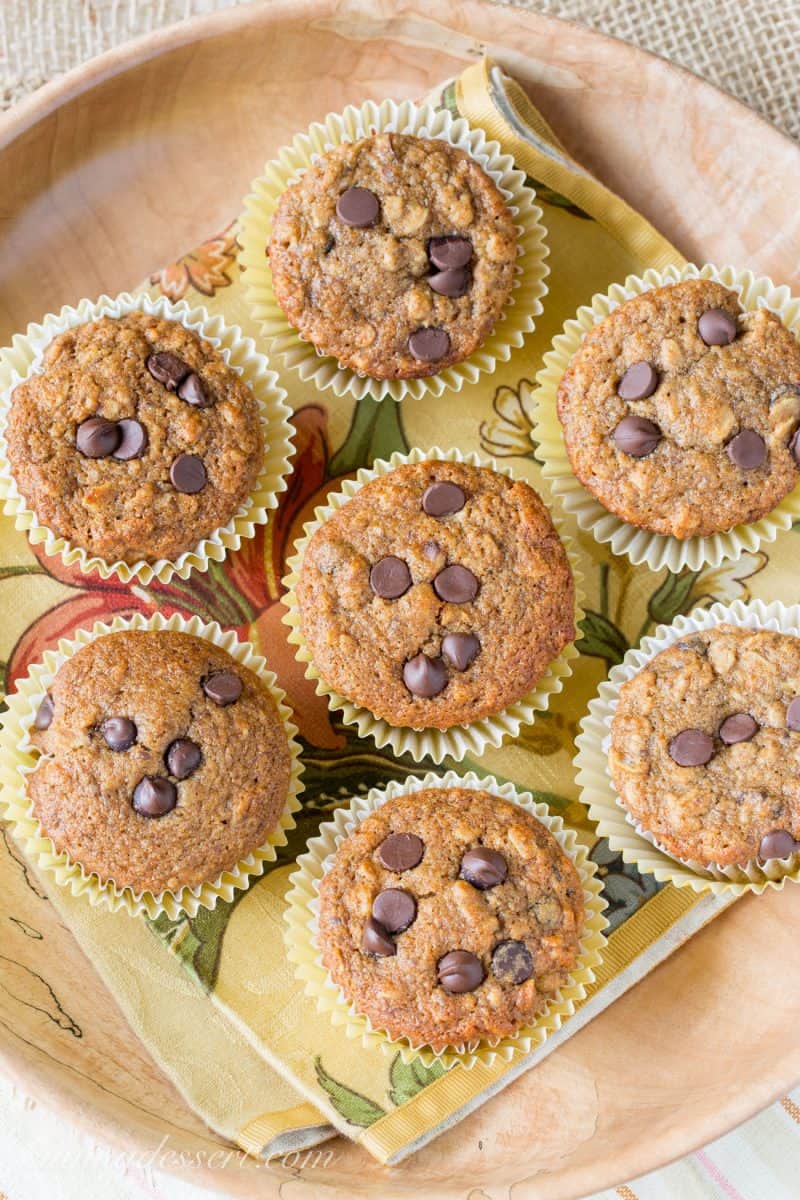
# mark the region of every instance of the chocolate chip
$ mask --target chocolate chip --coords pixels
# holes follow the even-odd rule
[[[507,876],[507,864],[503,855],[496,851],[485,847],[479,846],[465,852],[462,858],[460,866],[460,876],[473,886],[480,890],[486,890],[494,887],[504,882]]]
[[[453,483],[444,481],[431,484],[426,490],[422,499],[422,508],[426,514],[436,518],[441,518],[452,515],[461,510],[466,502],[466,496],[462,488]]]
[[[505,983],[518,985],[524,982],[532,976],[534,969],[534,965],[532,955],[524,943],[516,940],[508,940],[497,945],[492,954],[492,971],[496,977]]]
[[[408,567],[403,560],[395,556],[385,556],[371,567],[369,579],[371,588],[376,595],[385,599],[396,599],[402,596],[412,585],[412,578]]]
[[[202,683],[202,689],[206,696],[219,706],[224,707],[234,703],[240,698],[244,686],[241,679],[234,671],[221,671],[207,677]]]
[[[112,751],[121,752],[128,750],[137,740],[137,727],[133,721],[124,717],[109,717],[100,725],[99,730],[107,745]]]
[[[727,717],[722,723],[719,729],[720,740],[726,745],[731,745],[750,740],[758,730],[758,724],[750,714],[743,712],[739,712]]]
[[[175,785],[169,780],[163,777],[145,776],[136,786],[133,793],[133,807],[140,815],[153,818],[163,816],[175,808],[177,801],[177,791]]]
[[[420,653],[404,664],[403,670],[403,679],[406,686],[413,695],[422,698],[432,698],[439,694],[447,685],[448,679],[446,668],[441,658],[433,658]]]
[[[117,422],[117,427],[120,437],[119,443],[113,454],[114,458],[121,461],[127,461],[142,457],[148,445],[148,437],[144,426],[138,421],[134,419],[123,419]]]
[[[711,308],[701,315],[698,322],[698,333],[706,345],[713,346],[729,345],[735,339],[737,332],[737,323],[731,315],[721,308]]]
[[[461,604],[472,601],[477,594],[479,586],[478,580],[472,572],[464,566],[456,564],[445,568],[436,575],[433,582],[433,588],[439,598],[446,602]]]
[[[617,393],[620,398],[629,402],[645,399],[654,393],[658,385],[659,379],[658,373],[650,363],[642,360],[635,363],[626,369],[618,384]]]
[[[452,633],[445,636],[442,642],[442,655],[454,668],[460,671],[466,670],[476,658],[481,648],[479,639],[474,634],[460,633]]]
[[[797,430],[790,444],[790,449],[797,465],[800,466],[800,429]]]
[[[151,354],[146,361],[147,370],[156,381],[161,383],[169,390],[175,391],[179,385],[191,372],[190,366],[176,354],[166,351]]]
[[[485,975],[481,961],[472,952],[457,950],[445,954],[439,961],[437,965],[438,980],[445,991],[455,994],[460,994],[473,991],[483,982]]]
[[[759,848],[759,858],[763,860],[774,859],[784,859],[800,848],[791,833],[785,830],[776,829],[765,835],[761,840]]]
[[[394,956],[397,952],[397,948],[385,928],[375,919],[370,916],[365,923],[362,941],[363,950],[367,953],[383,957]]]
[[[94,459],[109,457],[117,448],[121,439],[121,434],[117,423],[100,417],[94,417],[86,419],[78,426],[76,433],[76,447],[84,456]]]
[[[207,484],[207,473],[203,461],[199,456],[190,454],[180,454],[173,462],[170,469],[170,480],[178,492],[189,494],[199,493]]]
[[[380,215],[380,204],[376,195],[368,189],[360,187],[351,187],[342,193],[338,198],[336,206],[337,215],[342,222],[350,227],[363,228],[375,225]]]
[[[378,847],[378,857],[383,866],[389,871],[395,873],[401,873],[417,866],[424,856],[424,844],[421,838],[412,833],[395,833],[389,835]]]
[[[52,722],[54,715],[54,702],[51,695],[48,692],[43,698],[37,710],[34,720],[34,725],[37,730],[43,731],[49,728]]]
[[[454,268],[440,271],[429,276],[427,281],[432,290],[437,293],[452,298],[458,298],[467,292],[470,282],[470,274],[465,268]]]
[[[165,764],[171,775],[179,780],[183,780],[189,777],[198,767],[202,759],[202,754],[199,746],[189,738],[178,738],[169,745],[165,754]]]
[[[471,242],[467,239],[457,236],[431,238],[428,247],[428,254],[431,262],[441,270],[445,270],[462,268],[468,265],[472,259],[473,249]]]
[[[435,560],[442,550],[440,544],[434,541],[426,541],[422,546],[422,553],[430,561]]]
[[[619,422],[611,434],[612,439],[618,450],[637,458],[645,457],[654,451],[661,439],[661,431],[658,425],[646,418],[629,414]]]
[[[408,348],[413,357],[419,362],[434,362],[443,358],[447,355],[450,349],[450,338],[446,330],[439,328],[421,328],[414,331],[408,338]]]
[[[751,470],[760,467],[766,459],[767,454],[766,445],[763,438],[756,432],[750,429],[745,429],[735,436],[726,446],[727,453],[734,465],[744,470]]]
[[[706,733],[697,729],[686,729],[674,737],[669,744],[669,754],[678,765],[685,767],[703,766],[712,758],[714,751],[713,739]]]
[[[791,731],[800,732],[800,697],[796,697],[790,703],[787,708],[786,719],[787,728]]]
[[[192,372],[181,382],[177,393],[180,399],[197,408],[205,408],[213,405],[213,398],[209,396],[201,379],[196,373]]]
[[[388,932],[394,934],[402,932],[410,926],[415,919],[417,911],[416,901],[410,894],[403,890],[394,888],[389,888],[379,893],[375,898],[372,908],[372,915]]]

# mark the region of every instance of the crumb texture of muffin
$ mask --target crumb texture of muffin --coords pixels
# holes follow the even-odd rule
[[[89,873],[133,891],[159,893],[212,881],[262,844],[278,823],[286,801],[292,768],[288,736],[274,699],[256,675],[208,640],[170,631],[124,631],[99,637],[75,653],[60,667],[40,708],[30,736],[43,757],[28,779],[28,795],[45,835]]]
[[[303,635],[321,677],[329,687],[394,726],[446,729],[496,714],[528,693],[575,635],[575,589],[567,555],[543,502],[529,485],[488,469],[445,460],[403,465],[367,483],[315,531],[305,549],[297,592]]]
[[[394,133],[381,133],[337,146],[320,157],[282,196],[274,214],[268,250],[275,295],[292,326],[322,354],[335,357],[341,365],[375,378],[410,378],[428,376],[469,357],[492,331],[512,290],[518,238],[511,212],[495,182],[470,155],[444,141]]]
[[[624,302],[588,332],[560,382],[557,405],[566,448],[575,475],[606,509],[637,527],[682,539],[716,534],[767,515],[797,485],[800,466],[800,342],[769,310],[743,311],[737,293],[712,280],[694,279],[656,288]]]
[[[583,891],[575,866],[543,824],[519,806],[487,792],[455,787],[435,788],[392,798],[363,820],[341,844],[320,885],[319,940],[325,967],[357,1012],[391,1036],[437,1049],[512,1035],[537,1018],[567,979],[577,962],[585,917]]]
[[[655,655],[637,674],[623,684],[612,723],[609,768],[622,807],[669,853],[682,860],[724,866],[787,856],[800,848],[800,637],[764,630],[750,630],[723,624],[706,631],[694,632]]]
[[[177,321],[135,311],[121,317],[102,317],[58,335],[46,349],[42,369],[14,389],[7,430],[8,458],[17,487],[40,524],[68,542],[108,562],[134,563],[176,559],[229,522],[247,499],[261,470],[264,448],[258,403],[249,388],[213,345]]]

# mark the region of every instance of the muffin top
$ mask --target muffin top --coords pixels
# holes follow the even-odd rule
[[[173,560],[232,519],[253,488],[262,463],[263,444],[258,403],[249,388],[212,344],[178,322],[136,311],[119,318],[103,317],[60,334],[46,348],[42,370],[14,389],[7,431],[8,457],[19,491],[41,524],[60,537],[109,562]]]
[[[574,585],[566,553],[543,502],[529,485],[489,470],[455,462],[429,461],[400,467],[367,483],[317,529],[306,547],[297,592],[303,634],[319,673],[330,687],[395,726],[445,729],[498,712],[530,691],[553,660],[574,637]]]
[[[35,815],[57,848],[105,882],[153,893],[209,882],[261,845],[276,825],[286,801],[292,765],[287,734],[275,702],[256,675],[208,640],[170,631],[124,631],[97,638],[63,663],[40,707],[30,737],[43,756],[27,784]]]
[[[320,886],[319,940],[324,965],[358,1013],[369,1018],[375,1028],[435,1048],[510,1035],[535,1018],[566,980],[577,962],[584,919],[583,891],[576,868],[547,829],[523,808],[487,792],[455,787],[430,789],[393,798],[363,820],[341,844]]]
[[[473,158],[444,141],[386,132],[341,145],[320,156],[282,196],[274,215],[268,251],[276,297],[291,324],[323,354],[337,358],[341,364],[377,379],[428,376],[468,357],[491,332],[511,291],[518,240],[513,218],[498,187]]]
[[[773,509],[797,484],[800,461],[800,343],[776,316],[765,309],[743,311],[737,293],[711,280],[691,280],[654,289],[623,303],[587,333],[561,381],[558,394],[558,412],[571,465],[578,479],[607,509],[635,526],[680,538],[710,535],[759,518]]]
[[[770,631],[742,629],[725,624],[687,636],[665,649],[622,686],[611,729],[610,772],[621,803],[670,855],[708,865],[744,864],[754,859],[782,858],[800,848],[800,797],[800,638]]]

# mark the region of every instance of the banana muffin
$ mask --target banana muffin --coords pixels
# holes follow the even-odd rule
[[[797,485],[800,460],[800,343],[776,315],[765,309],[744,311],[737,293],[712,280],[694,279],[650,290],[623,303],[587,333],[563,377],[558,392],[558,410],[567,452],[575,475],[606,509],[635,526],[681,539],[710,535],[758,519],[772,510]]]
[[[443,141],[393,133],[381,133],[337,146],[321,156],[283,194],[274,215],[268,251],[275,295],[292,326],[322,354],[333,356],[343,365],[376,379],[429,376],[470,356],[492,331],[511,292],[517,251],[517,235],[513,217],[498,187],[471,156]]]
[[[37,712],[30,738],[42,756],[27,785],[34,813],[45,835],[87,871],[122,888],[158,893],[212,881],[265,842],[283,812],[290,784],[291,762],[288,735],[275,701],[257,675],[207,640],[172,631],[124,631],[100,637],[79,650],[60,667]]]
[[[772,631],[744,629],[724,624],[683,638],[660,652],[621,688],[611,730],[609,770],[621,804],[662,848],[679,859],[723,866],[789,856],[800,848],[800,638]]]
[[[446,729],[497,713],[529,692],[575,635],[575,590],[567,555],[543,502],[529,485],[484,468],[445,460],[403,465],[368,482],[316,530],[305,549],[297,591],[302,633],[318,673],[329,687],[394,726]]]
[[[487,792],[455,787],[430,789],[393,798],[363,820],[341,844],[320,885],[319,943],[325,967],[357,1012],[394,1038],[406,1037],[415,1045],[429,1044],[434,1049],[511,1035],[536,1018],[568,979],[577,962],[584,921],[584,892],[575,866],[543,824],[519,806]]]
[[[14,389],[7,430],[8,458],[17,487],[40,524],[68,542],[104,560],[129,563],[173,560],[231,520],[252,490],[260,470],[264,450],[258,403],[247,385],[211,343],[176,321],[135,311],[118,318],[103,317],[59,334],[46,349],[41,370]]]

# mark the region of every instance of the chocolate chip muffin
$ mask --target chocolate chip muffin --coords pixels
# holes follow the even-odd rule
[[[546,828],[522,807],[487,792],[455,787],[425,790],[391,799],[363,820],[341,844],[320,886],[319,942],[325,967],[356,1011],[392,1037],[440,1048],[511,1035],[536,1018],[567,980],[577,961],[584,920],[583,890],[576,868]]]
[[[587,333],[563,377],[558,392],[558,413],[574,474],[605,508],[635,526],[681,539],[711,535],[756,520],[772,510],[797,485],[800,457],[800,343],[775,315],[765,309],[744,312],[737,293],[711,280],[694,279],[650,290],[625,302]]]
[[[517,248],[516,227],[500,190],[472,157],[444,141],[394,133],[383,133],[339,145],[320,157],[282,196],[274,215],[268,250],[275,295],[291,324],[323,354],[335,357],[344,366],[380,380],[429,376],[470,356],[492,331],[511,292]]]
[[[246,384],[212,344],[178,322],[136,311],[118,318],[102,317],[58,335],[46,349],[42,369],[14,389],[7,431],[8,459],[19,490],[40,523],[55,534],[103,560],[129,563],[174,560],[232,519],[251,491],[261,468],[263,444],[258,403]]]
[[[725,624],[693,634],[663,650],[622,687],[612,725],[609,767],[621,803],[669,854],[708,866],[742,864],[757,859],[782,858],[800,849],[800,638],[770,631],[742,629]]]
[[[575,635],[575,592],[567,555],[543,503],[529,485],[490,470],[455,462],[429,461],[404,465],[369,482],[316,530],[305,549],[297,592],[302,632],[320,676],[329,687],[394,726],[446,729],[497,713],[529,692]]]
[[[39,708],[30,737],[43,756],[27,783],[34,814],[57,848],[103,881],[155,894],[211,881],[263,844],[278,823],[287,797],[292,768],[287,734],[274,699],[254,673],[207,640],[172,631],[124,631],[97,638],[63,663]]]

